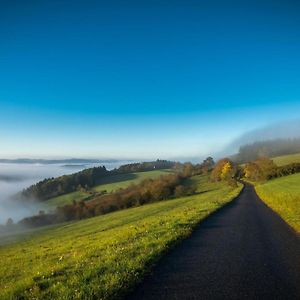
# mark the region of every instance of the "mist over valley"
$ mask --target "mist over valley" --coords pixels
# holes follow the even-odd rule
[[[110,162],[96,163],[90,163],[82,164],[82,159],[78,163],[66,164],[67,160],[60,163],[37,163],[33,163],[28,161],[25,163],[18,163],[12,162],[0,163],[0,225],[6,222],[8,218],[12,218],[16,222],[25,217],[36,214],[40,210],[48,209],[46,205],[41,203],[31,202],[21,202],[11,198],[24,189],[46,178],[56,177],[73,173],[90,167],[104,165],[109,170],[119,167],[120,165],[128,163],[128,161],[120,161],[114,160]]]

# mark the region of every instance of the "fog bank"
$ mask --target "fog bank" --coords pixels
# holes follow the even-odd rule
[[[279,139],[300,138],[300,120],[290,120],[288,121],[272,124],[268,126],[249,131],[245,133],[236,139],[231,142],[221,151],[214,154],[214,156],[218,158],[226,156],[232,155],[238,152],[239,148],[244,145],[250,144],[259,141],[263,141],[270,140]]]
[[[61,164],[31,164],[9,163],[0,163],[0,224],[4,224],[8,218],[12,218],[16,222],[25,217],[38,213],[39,210],[48,208],[44,203],[25,203],[11,199],[11,197],[23,189],[45,178],[54,177],[77,172],[88,167],[98,166],[100,164],[90,164],[86,165],[78,164],[67,165]],[[108,170],[118,167],[123,164],[128,163],[127,161],[121,162],[113,162],[104,164]]]

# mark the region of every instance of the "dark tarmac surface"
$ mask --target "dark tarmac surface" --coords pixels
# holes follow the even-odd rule
[[[161,259],[148,277],[129,295],[126,299],[181,299],[300,299],[300,237],[276,214],[259,199],[252,186],[246,185],[239,197],[231,203],[202,222],[189,239],[184,241],[167,255]]]

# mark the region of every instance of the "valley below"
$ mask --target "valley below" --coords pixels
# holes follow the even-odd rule
[[[24,189],[44,179],[74,173],[89,167],[102,165],[105,164],[106,168],[109,170],[116,168],[128,162],[129,161],[115,161],[111,162],[86,164],[78,163],[72,163],[72,167],[66,166],[65,162],[59,163],[36,163],[30,162],[26,163],[14,162],[0,162],[0,189],[1,193],[0,198],[0,224],[4,224],[8,218],[12,218],[14,221],[18,221],[23,218],[37,213],[42,209],[48,209],[48,206],[41,203],[17,203],[11,199],[15,195]]]

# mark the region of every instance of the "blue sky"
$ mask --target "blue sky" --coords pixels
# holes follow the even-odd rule
[[[300,103],[300,5],[294,1],[97,1],[0,1],[0,157],[99,157],[166,158],[199,156],[218,151],[244,132],[275,122],[299,117]]]

